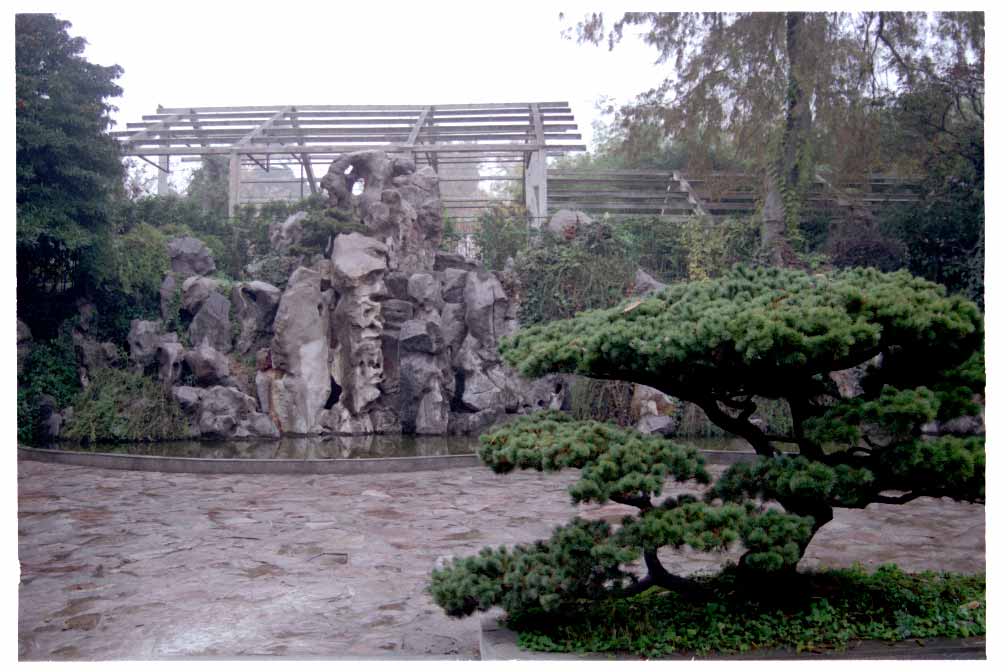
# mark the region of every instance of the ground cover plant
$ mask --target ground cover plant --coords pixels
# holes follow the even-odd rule
[[[736,581],[733,572],[697,580],[709,593],[704,601],[687,600],[677,593],[652,590],[632,598],[610,599],[588,604],[563,618],[536,610],[513,619],[508,625],[519,632],[519,645],[534,650],[568,652],[629,652],[649,657],[680,653],[743,653],[757,649],[786,648],[797,652],[842,649],[855,640],[874,639],[893,641],[911,638],[984,636],[985,632],[986,599],[984,576],[931,573],[908,574],[889,564],[869,573],[860,567],[803,574],[788,591],[760,592],[753,585]]]
[[[694,578],[674,575],[661,564],[658,549],[689,547],[702,551],[725,550],[738,543],[743,551],[734,575],[739,582],[793,586],[799,561],[816,532],[832,519],[834,507],[862,508],[873,502],[900,504],[924,495],[979,502],[984,500],[984,438],[977,436],[936,435],[943,421],[980,411],[975,395],[983,390],[982,315],[974,303],[909,274],[863,269],[816,275],[781,269],[737,269],[720,278],[671,286],[652,297],[526,329],[501,342],[503,357],[527,377],[562,372],[645,384],[700,406],[714,423],[749,442],[758,457],[753,463],[731,465],[700,499],[687,494],[656,501],[670,479],[708,484],[712,480],[696,450],[611,425],[550,413],[521,418],[482,437],[480,458],[495,471],[581,469],[581,477],[569,490],[574,503],[612,501],[637,507],[639,515],[626,517],[619,526],[576,518],[546,540],[509,549],[486,549],[433,572],[431,594],[448,615],[461,616],[500,605],[513,617],[532,612],[563,613],[575,602],[631,596],[659,586],[690,600],[706,601],[710,592]],[[791,431],[777,433],[752,421],[758,398],[783,400],[791,414]],[[641,577],[635,569],[642,559],[647,571]],[[773,499],[784,509],[766,506]]]

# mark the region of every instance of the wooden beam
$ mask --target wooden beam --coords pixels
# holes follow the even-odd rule
[[[373,105],[296,105],[303,112],[330,111],[373,111],[402,110],[414,112],[420,112],[426,105]],[[514,109],[526,112],[530,102],[506,103],[446,104],[435,105],[442,112],[448,113],[460,111]],[[224,106],[195,108],[199,113],[258,112],[272,112],[278,109],[278,105],[268,105],[264,106]],[[569,110],[569,104],[565,102],[551,101],[553,102],[536,102],[542,108],[564,108]],[[160,107],[159,114],[187,113],[189,108],[174,108]]]
[[[312,195],[317,194],[318,187],[316,182],[312,164],[310,160],[309,155],[301,152],[300,157],[301,164],[304,169],[309,181],[310,190]],[[291,122],[294,127],[300,129],[297,113],[297,108],[291,106],[290,111]],[[300,146],[304,144],[303,138],[301,138],[299,132],[298,144]]]
[[[677,182],[680,189],[687,193],[689,202],[694,205],[694,208],[697,214],[702,216],[711,214],[704,206],[702,201],[697,195],[689,181],[682,177],[677,171],[673,171],[671,179]]]
[[[542,119],[538,105],[534,103],[530,105],[530,115],[536,143],[541,145],[545,145],[545,136]]]
[[[411,147],[416,144],[419,133],[432,112],[432,107],[425,107],[420,113],[415,124],[412,129],[407,139],[406,144]]]
[[[236,152],[230,153],[229,170],[228,214],[228,216],[233,217],[237,208],[241,181],[241,166],[240,155]]]
[[[544,149],[558,152],[565,151],[586,151],[586,146],[582,144],[567,144],[549,145],[545,148],[532,144],[520,143],[470,144],[444,144],[422,145],[424,152],[433,153],[447,152],[452,153],[493,153],[498,152],[519,153]],[[295,145],[285,144],[272,146],[255,146],[254,150],[256,154],[288,154],[292,152],[305,151],[310,154],[327,153],[342,153],[374,149],[400,153],[406,149],[400,144],[379,144],[374,142],[360,145],[344,144],[327,144],[299,147]],[[177,156],[230,155],[233,150],[233,146],[185,147],[144,146],[135,148],[124,144],[123,155],[134,156],[142,154],[150,156],[168,155]]]
[[[162,121],[148,126],[145,129],[133,134],[129,136],[129,141],[132,141],[149,138],[152,134],[164,129],[164,122],[170,122],[177,121],[182,114],[175,114],[168,117]]]
[[[169,166],[170,156],[160,156],[158,164],[159,169],[158,176],[158,181],[157,194],[160,196],[169,194],[169,184],[168,180],[169,170]]]
[[[250,143],[255,137],[259,135],[274,122],[288,114],[290,107],[285,107],[276,113],[267,120],[241,138],[235,145],[236,150],[242,148]]]

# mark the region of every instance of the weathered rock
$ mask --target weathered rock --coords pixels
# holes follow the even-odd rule
[[[189,386],[176,386],[172,388],[172,395],[175,401],[179,404],[183,411],[189,413],[197,409],[202,395],[202,390],[198,388]]]
[[[181,288],[181,302],[180,307],[190,315],[196,315],[212,292],[221,290],[223,283],[219,278],[192,276],[183,281]]]
[[[329,361],[329,310],[319,286],[318,275],[304,274],[301,282],[290,285],[281,297],[273,327],[274,333],[270,348],[271,364],[278,374],[271,382],[268,404],[262,409],[279,421],[281,431],[305,434],[320,431],[319,417],[331,392]]]
[[[446,303],[442,309],[440,321],[442,335],[450,362],[454,360],[455,355],[459,350],[467,332],[465,320],[465,306],[460,303]]]
[[[479,264],[458,254],[439,251],[435,254],[434,267],[434,271],[444,271],[448,269],[456,269],[466,271],[473,271],[479,269]]]
[[[502,407],[495,407],[472,413],[450,413],[447,432],[452,435],[471,435],[478,434],[504,419],[506,415]]]
[[[239,438],[256,436],[263,437],[278,437],[279,432],[268,416],[257,412],[255,399],[232,387],[216,386],[204,389],[181,386],[172,388],[173,396],[190,418],[194,435],[206,439],[216,439]]]
[[[175,342],[164,342],[158,345],[156,353],[156,357],[159,369],[159,377],[163,384],[167,387],[175,385],[181,376],[183,360],[184,348],[181,343]]]
[[[405,353],[417,353],[434,355],[442,351],[444,345],[438,324],[428,320],[409,320],[401,326],[399,339],[401,356]]]
[[[388,269],[387,248],[382,242],[355,232],[348,234],[340,234],[335,239],[332,253],[333,277],[334,286],[342,293],[361,286],[375,282]],[[384,291],[384,282],[381,283]]]
[[[386,330],[393,329],[398,329],[404,322],[413,319],[414,314],[414,306],[411,302],[395,299],[387,299],[381,303],[381,315],[384,326]]]
[[[446,388],[445,381],[449,374],[447,361],[441,354],[443,346],[437,323],[425,320],[411,320],[402,325],[399,340],[399,418],[404,434],[444,434],[447,430],[450,401],[450,393]]]
[[[463,295],[465,308],[465,322],[469,333],[482,347],[496,349],[499,339],[509,333],[506,324],[508,309],[508,299],[501,284],[494,274],[484,271],[468,273]]]
[[[635,275],[633,294],[637,296],[643,296],[656,293],[668,287],[668,285],[659,281],[642,269],[638,268]]]
[[[551,410],[570,410],[570,388],[572,376],[568,374],[550,374],[531,381],[518,377],[521,407],[524,411]]]
[[[585,212],[563,209],[555,213],[545,227],[547,231],[558,238],[566,240],[572,240],[583,227],[589,226],[594,222]]]
[[[22,373],[23,367],[32,349],[32,335],[28,325],[17,319],[17,372],[19,377]]]
[[[52,442],[58,439],[60,435],[62,426],[62,418],[59,412],[58,404],[56,399],[50,395],[44,394],[39,396],[37,403],[37,411],[39,434],[37,438],[43,444]]]
[[[81,297],[76,300],[75,305],[77,312],[77,317],[74,324],[74,331],[92,338],[96,336],[97,326],[97,309],[94,304],[85,298]]]
[[[206,275],[214,272],[216,267],[212,254],[208,247],[199,239],[187,236],[170,240],[168,246],[168,250],[172,271],[182,277],[187,277],[195,275]]]
[[[287,287],[306,282],[318,286],[320,291],[322,291],[322,274],[313,268],[309,268],[301,266],[293,271],[288,280]]]
[[[78,374],[82,387],[90,386],[90,380],[96,370],[120,365],[120,351],[112,342],[98,342],[92,338],[74,330],[73,338],[76,357],[78,364]]]
[[[230,362],[226,356],[213,348],[208,342],[204,342],[195,348],[184,353],[184,363],[195,379],[198,385],[205,387],[228,384],[230,376]]]
[[[456,268],[450,268],[443,271],[442,298],[445,303],[461,303],[463,300],[463,295],[468,271]]]
[[[156,364],[157,360],[157,350],[160,345],[167,342],[178,342],[177,334],[163,332],[163,323],[159,320],[155,321],[133,320],[127,339],[130,349],[130,359],[141,368],[145,369]]]
[[[416,312],[427,319],[437,318],[444,304],[441,291],[441,284],[438,278],[430,273],[415,273],[409,277],[408,286],[409,298],[417,305]]]
[[[297,267],[302,266],[303,257],[270,252],[256,257],[245,266],[245,276],[268,282],[282,290],[286,288],[289,276]]]
[[[160,305],[160,312],[162,319],[167,321],[176,316],[177,312],[181,305],[181,297],[176,297],[176,294],[180,292],[180,289],[176,275],[169,271],[164,277],[159,289]]]
[[[303,232],[303,222],[307,217],[309,213],[301,211],[293,214],[281,222],[277,221],[272,222],[269,227],[269,236],[271,248],[280,252],[285,252],[291,247],[300,243]]]
[[[205,389],[200,396],[200,407],[196,417],[196,427],[203,438],[216,439],[230,438],[248,434],[247,429],[243,432],[240,428],[243,422],[256,413],[256,404],[254,399],[233,388],[218,386]]]
[[[280,289],[268,283],[260,281],[237,283],[232,289],[231,298],[236,320],[240,326],[240,332],[234,349],[238,354],[245,355],[269,346],[273,332],[273,324],[282,293]]]
[[[409,300],[408,287],[409,277],[413,274],[400,271],[389,271],[385,277],[385,282],[389,296],[396,299]]]
[[[643,434],[654,434],[668,437],[673,436],[677,428],[677,424],[672,417],[661,415],[648,415],[640,418],[636,425],[636,429]]]
[[[443,232],[440,203],[437,190],[437,176],[429,166],[414,172],[408,172],[409,162],[391,160],[384,152],[369,150],[340,155],[333,162],[320,184],[329,194],[329,205],[346,212],[353,210],[370,234],[386,245],[388,269],[431,270],[434,264],[434,257]],[[353,194],[354,185],[363,183],[363,191],[358,195]]]
[[[387,247],[379,241],[359,234],[338,235],[334,243],[332,259],[334,288],[340,293],[333,321],[335,340],[333,344],[332,374],[342,390],[337,406],[347,410],[347,415],[338,410],[334,414],[341,419],[335,425],[344,428],[357,422],[363,423],[360,417],[371,410],[369,406],[380,397],[384,370],[382,307],[381,302],[388,294],[383,278],[387,268]],[[359,418],[355,422],[348,421],[346,417]]]
[[[665,416],[676,411],[676,404],[672,399],[662,392],[654,388],[645,385],[635,384],[630,406],[631,414],[639,419],[648,416]]]
[[[457,377],[461,373],[462,389],[455,389],[455,402],[461,409],[474,412],[490,408],[503,408],[509,412],[516,411],[520,402],[519,393],[520,385],[517,374],[512,370],[504,366],[497,355],[496,350],[488,351],[470,332],[465,338],[453,362]]]
[[[232,349],[232,337],[230,317],[231,302],[216,290],[210,292],[193,318],[189,328],[189,337],[192,344],[198,347],[205,342],[218,351],[228,354]]]

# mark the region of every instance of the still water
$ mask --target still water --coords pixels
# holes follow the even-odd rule
[[[274,459],[297,460],[407,457],[473,454],[477,451],[479,444],[478,436],[414,436],[392,435],[362,435],[357,436],[289,437],[273,440],[239,441],[184,441],[118,444],[96,444],[87,446],[71,443],[57,444],[49,447],[69,451],[153,456],[230,459]],[[702,439],[675,439],[677,443],[691,445],[700,450],[752,451],[748,444],[733,438],[706,438]]]

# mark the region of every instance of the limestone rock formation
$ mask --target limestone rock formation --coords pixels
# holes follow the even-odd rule
[[[217,278],[198,276],[190,276],[183,281],[181,287],[181,298],[180,307],[190,315],[195,317],[212,292],[220,292],[224,283]]]
[[[159,378],[165,387],[169,388],[177,383],[181,377],[184,360],[184,348],[182,344],[176,341],[166,341],[159,344],[156,351],[156,359],[158,366]]]
[[[319,274],[304,273],[299,280],[288,285],[280,299],[273,328],[274,333],[270,347],[270,361],[273,374],[269,383],[268,403],[262,409],[278,422],[281,431],[302,434],[322,432],[318,421],[331,392],[329,366],[329,306],[324,298]]]
[[[183,357],[185,365],[199,386],[206,387],[230,384],[230,362],[226,356],[213,348],[205,340],[201,345],[184,353]]]
[[[232,337],[230,317],[231,302],[217,290],[211,290],[202,302],[189,327],[189,340],[195,346],[199,346],[205,342],[218,351],[228,354],[232,349]]]
[[[384,369],[382,308],[381,301],[388,293],[383,279],[388,266],[388,252],[385,244],[373,238],[356,233],[338,235],[334,241],[332,257],[333,287],[340,294],[332,320],[333,350],[331,372],[341,389],[339,400],[328,420],[329,428],[339,433],[355,433],[353,429],[362,426],[373,426],[373,422],[362,420],[380,396]]]
[[[308,213],[304,212],[296,212],[281,222],[279,221],[272,223],[269,227],[269,236],[271,247],[278,252],[284,252],[300,242],[303,231],[302,224]]]
[[[545,227],[552,235],[565,240],[571,240],[577,235],[578,231],[593,224],[593,220],[585,212],[566,209],[562,209],[554,214]]]
[[[444,354],[444,345],[439,324],[426,319],[406,321],[402,326],[399,337],[399,391],[400,400],[399,417],[403,432],[410,434],[445,434],[448,428],[450,395],[446,382],[450,377],[448,361]]]
[[[206,439],[217,439],[279,436],[279,432],[268,416],[257,412],[256,400],[232,387],[216,386],[204,389],[184,386],[172,387],[173,397],[190,417],[193,435]]]
[[[235,351],[241,355],[247,355],[268,346],[272,338],[273,324],[282,293],[280,289],[268,283],[260,281],[253,281],[234,284],[231,294],[232,305],[240,330],[235,346]]]
[[[669,286],[659,281],[642,269],[638,268],[635,275],[633,293],[637,296],[644,296],[658,292]]]
[[[138,367],[143,370],[153,366],[157,363],[157,350],[163,343],[178,342],[178,336],[173,333],[164,333],[163,323],[159,320],[153,321],[133,320],[127,339],[130,349],[130,360]]]
[[[284,434],[475,433],[513,413],[569,406],[569,381],[561,376],[526,382],[502,362],[497,342],[517,328],[517,291],[513,272],[489,273],[474,261],[438,250],[442,226],[437,175],[428,167],[417,169],[411,160],[369,150],[338,156],[323,179],[330,207],[340,211],[339,217],[356,219],[367,233],[337,234],[325,255],[301,251],[305,212],[270,225],[271,252],[245,267],[250,280],[232,284],[210,276],[214,261],[205,245],[192,237],[171,241],[172,270],[164,278],[161,295],[163,319],[188,321],[188,350],[158,322],[135,321],[130,335],[131,359],[148,372],[156,372],[188,414],[194,436],[217,438]],[[256,353],[255,389],[244,372],[251,354]],[[199,387],[179,386],[186,379]]]
[[[195,275],[208,275],[217,269],[211,252],[204,242],[194,237],[187,236],[173,239],[168,243],[168,251],[172,271],[182,277],[187,277]]]
[[[443,231],[436,173],[428,166],[417,170],[410,159],[390,158],[382,151],[362,151],[343,155],[333,161],[321,184],[328,192],[330,206],[345,211],[352,211],[364,224],[369,234],[386,244],[389,269],[433,270],[434,258]],[[363,185],[360,195],[354,195],[354,187],[359,184]]]

